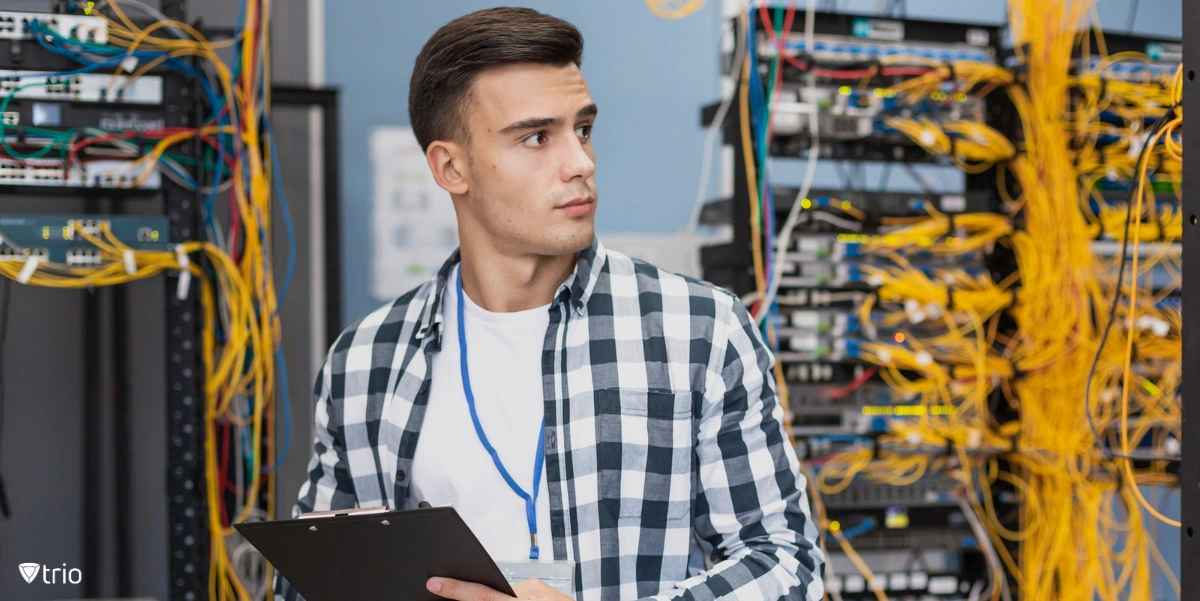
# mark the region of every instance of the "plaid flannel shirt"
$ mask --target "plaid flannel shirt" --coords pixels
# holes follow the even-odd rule
[[[771,375],[773,360],[747,311],[733,294],[605,249],[598,240],[579,254],[575,272],[559,289],[551,305],[542,363],[545,415],[545,461],[554,559],[576,561],[576,598],[580,601],[631,601],[635,599],[732,600],[822,599],[822,555],[795,453],[786,437]],[[449,274],[460,258],[456,251],[433,279],[352,325],[334,342],[315,384],[315,450],[294,513],[370,506],[409,508],[413,460],[429,396],[431,355],[440,349],[441,305]],[[295,601],[301,598],[284,578],[276,577],[276,601]]]

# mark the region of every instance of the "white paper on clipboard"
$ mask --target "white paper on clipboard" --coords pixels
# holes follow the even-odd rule
[[[372,130],[370,137],[371,158],[373,173],[373,213],[372,293],[377,299],[388,300],[398,297],[436,275],[438,269],[458,245],[457,223],[449,193],[437,186],[411,127],[377,127]]]

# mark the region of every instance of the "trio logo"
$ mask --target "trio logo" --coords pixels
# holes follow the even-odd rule
[[[26,580],[27,583],[32,583],[40,571],[42,575],[42,582],[46,584],[79,584],[82,580],[82,572],[77,568],[67,569],[65,562],[62,568],[50,568],[41,564],[35,563],[22,563],[18,566],[22,577]]]
[[[32,563],[23,563],[18,565],[22,575],[29,584],[30,584],[40,570],[41,566],[40,564]]]

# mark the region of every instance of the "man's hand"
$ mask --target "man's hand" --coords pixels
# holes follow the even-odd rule
[[[427,583],[427,589],[431,592],[442,597],[456,601],[512,601],[514,598],[483,585],[444,578],[430,578]],[[574,599],[554,589],[538,579],[529,579],[517,584],[513,587],[518,599],[528,601],[574,601]]]

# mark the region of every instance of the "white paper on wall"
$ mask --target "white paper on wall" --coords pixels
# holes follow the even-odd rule
[[[442,264],[458,244],[456,219],[449,193],[437,186],[411,128],[405,127],[375,127],[370,134],[371,159],[374,177],[372,214],[374,245],[372,273],[372,294],[379,299],[390,299],[400,296],[434,276]]]

